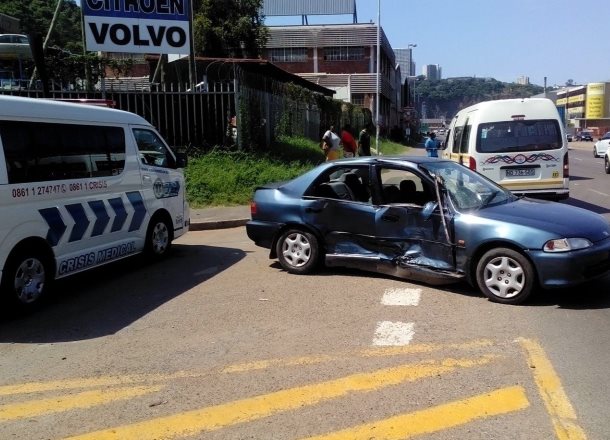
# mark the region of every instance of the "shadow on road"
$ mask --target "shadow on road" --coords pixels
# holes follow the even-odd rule
[[[58,280],[48,301],[38,310],[22,316],[0,316],[0,342],[27,343],[47,343],[84,340],[114,334],[166,303],[239,262],[247,255],[243,250],[219,247],[173,244],[171,255],[167,259],[151,264],[140,256],[127,259],[62,280]]]
[[[570,175],[570,181],[575,180],[573,181],[588,180],[593,180],[593,178],[591,177],[576,176]]]

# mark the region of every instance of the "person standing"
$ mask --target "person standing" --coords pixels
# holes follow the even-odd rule
[[[430,133],[428,138],[425,143],[425,147],[426,151],[428,157],[438,157],[438,153],[439,145],[434,132],[433,132],[431,133]]]
[[[334,131],[334,127],[332,124],[324,134],[322,138],[322,147],[325,153],[327,161],[338,159],[341,157],[341,151],[340,144],[341,140],[338,135]]]
[[[351,158],[355,156],[357,148],[356,142],[350,131],[351,129],[350,124],[344,126],[341,132],[341,144],[343,147],[343,156],[347,158]]]
[[[369,124],[360,131],[358,141],[358,156],[371,156],[370,143],[371,142],[370,135],[370,131],[371,129]]]

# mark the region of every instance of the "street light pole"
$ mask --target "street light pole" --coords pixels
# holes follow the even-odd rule
[[[380,155],[379,146],[380,122],[379,124],[380,91],[380,0],[378,0],[377,27],[377,42],[376,65],[377,69],[376,76],[376,147],[377,155]]]

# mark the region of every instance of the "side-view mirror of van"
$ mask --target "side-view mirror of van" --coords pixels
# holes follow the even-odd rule
[[[188,158],[186,153],[182,152],[177,152],[176,155],[176,167],[179,168],[186,168],[186,167],[188,163]]]

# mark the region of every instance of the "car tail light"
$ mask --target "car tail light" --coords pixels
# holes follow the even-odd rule
[[[477,165],[476,166],[476,161],[472,155],[469,159],[469,168],[474,171],[476,171]]]
[[[565,178],[569,178],[569,162],[568,153],[566,153],[564,157],[563,172],[563,177]]]
[[[251,216],[252,216],[256,215],[257,211],[257,206],[255,201],[251,201],[250,206],[250,210]]]

